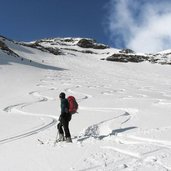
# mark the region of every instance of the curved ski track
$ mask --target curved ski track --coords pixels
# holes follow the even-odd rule
[[[84,142],[92,138],[94,139],[93,143],[97,143],[98,145],[99,140],[112,141],[112,145],[105,145],[100,144],[99,147],[105,151],[94,153],[87,158],[86,154],[93,148],[88,147],[82,157],[75,165],[76,168],[82,161],[86,163],[86,167],[91,166],[87,170],[92,169],[92,165],[100,165],[99,168],[104,163],[104,167],[108,166],[113,162],[116,166],[112,151],[120,153],[120,154],[129,157],[122,161],[129,164],[123,164],[122,168],[115,168],[119,170],[126,169],[130,163],[130,167],[129,169],[136,170],[143,162],[148,163],[153,166],[154,165],[166,170],[171,170],[171,168],[163,164],[157,157],[152,155],[150,157],[148,154],[158,151],[163,148],[167,150],[171,148],[171,142],[157,140],[153,139],[149,139],[140,137],[122,134],[122,126],[126,123],[130,121],[139,110],[135,108],[105,108],[95,107],[97,108],[79,106],[81,110],[94,111],[108,112],[122,110],[123,114],[90,126],[84,130],[82,134],[76,139],[77,142],[81,142],[84,146]],[[73,71],[77,72],[75,76],[77,78],[72,77],[70,72],[65,73],[58,71],[58,76],[56,76],[54,71],[50,71],[50,77],[49,75],[44,79],[40,80],[41,83],[37,85],[37,86],[51,90],[61,90],[56,88],[52,81],[54,81],[56,77],[61,84],[66,85],[64,91],[81,96],[78,100],[80,102],[88,99],[93,97],[93,95],[83,92],[79,92],[74,90],[81,87],[83,82],[88,88],[93,89],[100,88],[100,86],[105,86],[104,84],[99,85],[95,85],[88,79],[89,75],[86,75],[87,70],[83,68],[80,68],[68,58],[67,61],[62,61],[61,58],[58,62],[63,66],[72,65]],[[48,128],[54,125],[57,121],[57,117],[42,114],[40,115],[35,115],[34,113],[30,113],[22,111],[25,107],[37,103],[45,102],[49,100],[56,100],[50,97],[42,96],[40,91],[33,91],[28,94],[34,96],[37,100],[27,103],[16,104],[6,107],[3,111],[14,113],[14,114],[29,115],[42,118],[50,118],[51,120],[49,123],[45,124],[39,128],[29,131],[19,135],[0,140],[0,144],[7,143],[13,141],[30,136]],[[107,127],[117,119],[121,119],[120,126],[119,130],[114,130],[108,129],[105,135],[101,134],[101,128]],[[137,152],[137,149],[131,150],[123,149],[119,146],[120,144],[131,145],[141,145],[146,149],[143,151],[147,151],[149,147],[149,152],[145,152],[143,153]],[[112,95],[116,91],[114,90],[101,92],[101,94],[108,95]],[[135,127],[124,128],[127,130],[137,128]],[[121,93],[126,90],[122,89],[117,91]],[[108,159],[109,155],[111,160],[109,164]],[[95,76],[90,79],[96,80]],[[146,95],[142,94],[141,97],[146,97]],[[79,74],[77,71],[82,70]],[[80,79],[84,77],[86,79]],[[133,98],[132,96],[127,98]],[[157,147],[156,149],[153,147]],[[119,134],[116,133],[119,132]]]
[[[37,103],[45,102],[49,100],[56,100],[50,97],[42,96],[40,93],[40,91],[32,91],[27,94],[31,95],[37,99],[39,99],[31,102],[22,103],[13,105],[11,105],[3,109],[5,112],[24,115],[28,116],[39,117],[41,121],[42,120],[46,120],[46,118],[50,119],[51,121],[45,124],[43,121],[42,125],[35,129],[33,129],[24,133],[20,134],[10,137],[4,139],[0,139],[0,144],[2,144],[17,140],[23,138],[30,136],[34,134],[36,134],[46,129],[47,129],[55,124],[56,124],[58,118],[54,116],[50,115],[42,114],[38,114],[21,111],[26,107]],[[43,82],[47,81],[43,79],[39,81],[41,82]],[[43,84],[40,84],[36,86],[40,86]],[[41,86],[47,88],[49,88],[46,86]],[[50,90],[52,89],[47,89]],[[46,91],[48,90],[43,90]]]
[[[75,140],[85,146],[89,143],[93,146],[92,148],[88,147],[82,155],[82,156],[77,163],[75,163],[73,168],[77,170],[81,164],[81,166],[86,165],[84,170],[93,170],[94,168],[98,170],[123,170],[128,168],[128,170],[138,170],[140,165],[148,165],[153,168],[153,167],[157,167],[159,169],[170,171],[171,167],[165,164],[162,159],[170,158],[171,142],[169,141],[163,141],[155,139],[140,137],[122,133],[123,132],[130,129],[135,129],[136,127],[123,128],[124,124],[130,121],[139,110],[135,108],[116,108],[88,107],[80,106],[80,110],[93,111],[107,112],[118,111],[123,111],[123,114],[115,117],[90,126],[84,130],[81,135]],[[125,89],[113,90],[112,85],[106,85],[102,82],[96,82],[96,73],[93,73],[90,82],[87,74],[88,68],[79,68],[77,64],[76,66],[73,61],[69,59],[65,62],[74,67],[71,69],[82,72],[77,73],[77,79],[80,78],[78,88],[80,85],[87,85],[87,88],[94,89],[104,88],[108,91],[101,91],[101,95],[115,95],[115,93],[126,93],[122,98],[124,99],[129,98],[133,99],[137,97],[140,98],[148,98],[148,94],[141,93],[131,96],[127,96]],[[84,96],[80,101],[89,99],[94,97],[90,94],[81,93],[74,90],[75,87],[65,89],[70,93]],[[120,122],[120,129],[116,130],[106,129],[110,124],[117,119],[121,119]],[[117,163],[114,156],[117,151],[120,155],[126,157],[123,160],[123,165],[116,167]],[[141,87],[137,85],[137,90],[142,89],[149,90],[145,87]],[[152,97],[149,99],[154,102],[151,103],[155,104],[157,99]],[[101,133],[101,129],[105,128],[107,131],[103,134]],[[133,149],[126,148],[129,144]],[[98,152],[100,147],[103,151]],[[89,150],[90,155],[86,156]],[[99,148],[96,152],[94,148]],[[91,62],[87,64],[91,66]],[[127,145],[125,147],[119,145]],[[75,79],[73,82],[78,82]],[[139,153],[139,148],[142,149]],[[72,82],[68,80],[69,84]],[[82,62],[85,66],[86,63]],[[158,130],[161,131],[162,127]],[[155,91],[154,89],[149,91]],[[153,130],[148,130],[149,132]],[[166,151],[163,155],[162,153]],[[103,140],[101,144],[101,140]],[[108,142],[110,143],[103,143]],[[91,71],[88,72],[91,73]],[[164,151],[161,150],[164,149]]]

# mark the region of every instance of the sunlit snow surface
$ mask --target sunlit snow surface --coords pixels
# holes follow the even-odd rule
[[[91,170],[100,171],[132,171],[136,170],[141,171],[164,171],[171,170],[171,69],[170,65],[151,64],[147,62],[139,63],[118,63],[99,60],[116,51],[116,49],[110,49],[98,50],[88,49],[95,53],[83,53],[84,49],[76,46],[77,38],[75,41],[67,43],[57,43],[53,46],[48,42],[42,42],[42,46],[51,46],[60,48],[64,54],[56,56],[47,52],[44,52],[37,49],[19,45],[6,40],[8,46],[23,59],[7,55],[7,54],[0,50],[0,93],[1,97],[0,104],[0,162],[2,171],[87,171]],[[79,113],[72,116],[70,127],[73,143],[62,143],[54,144],[57,133],[56,126],[60,112],[60,102],[57,95],[63,90],[68,96],[71,95],[75,96],[79,104]]]

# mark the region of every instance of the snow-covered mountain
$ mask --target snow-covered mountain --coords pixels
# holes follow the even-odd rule
[[[106,45],[98,43],[95,40],[86,38],[52,38],[39,40],[31,42],[24,43],[18,42],[13,41],[1,36],[0,39],[0,48],[7,53],[12,55],[14,56],[18,56],[18,54],[17,54],[11,50],[8,46],[8,42],[10,41],[16,44],[38,49],[42,51],[51,53],[55,55],[61,55],[68,54],[64,51],[70,51],[71,55],[73,50],[74,51],[78,51],[83,53],[97,53],[98,55],[98,51],[94,52],[91,49],[101,50],[108,49],[105,51],[106,55],[102,58],[100,59],[104,60],[118,62],[134,62],[136,63],[143,62],[147,61],[152,63],[167,64],[171,65],[171,50],[167,50],[162,52],[160,52],[153,54],[144,54],[136,52],[130,49],[113,49]]]
[[[160,171],[171,171],[171,95],[171,69],[170,65],[160,65],[163,64],[170,64],[170,50],[154,54],[142,54],[136,53],[129,49],[115,49],[99,43],[91,39],[75,38],[64,38],[46,39],[30,42],[17,42],[0,36],[0,93],[1,97],[0,104],[0,160],[1,166],[0,170],[5,171],[81,171],[85,170],[102,171],[145,171],[149,170]],[[75,96],[79,104],[79,113],[72,116],[70,127],[73,143],[62,143],[54,144],[57,134],[56,126],[60,112],[60,101],[58,97],[63,90],[67,96],[71,95]],[[118,61],[120,62],[111,62],[106,60]]]

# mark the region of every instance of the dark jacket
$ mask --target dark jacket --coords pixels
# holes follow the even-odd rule
[[[61,97],[61,114],[59,118],[59,121],[63,122],[66,121],[70,121],[71,119],[71,114],[69,112],[69,104],[67,99],[66,98],[62,99]]]
[[[64,122],[72,120],[71,119],[71,114],[69,112],[69,103],[67,99],[65,98],[63,99],[61,99],[61,114],[59,120],[59,121],[63,123]]]
[[[61,99],[61,116],[64,116],[69,113],[69,104],[67,99],[65,98],[66,99]]]

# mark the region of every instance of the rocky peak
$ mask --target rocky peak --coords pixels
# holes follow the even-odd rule
[[[11,41],[6,38],[2,36],[0,36],[0,48],[3,52],[8,54],[9,55],[17,57],[20,56],[13,51],[6,45],[5,41],[8,41],[6,40]]]
[[[106,45],[97,43],[95,40],[91,39],[80,39],[77,44],[79,47],[86,48],[101,49],[105,49],[109,47],[107,46]]]
[[[122,50],[110,48],[107,46],[103,44],[97,43],[94,39],[82,38],[53,38],[43,39],[31,42],[26,43],[16,42],[6,38],[2,36],[0,36],[0,48],[3,52],[13,56],[18,57],[18,53],[17,55],[11,48],[10,50],[10,44],[12,43],[38,49],[42,51],[51,53],[55,55],[68,55],[66,54],[77,55],[74,53],[84,53],[98,55],[98,54],[103,55],[103,60],[118,62],[132,62],[137,63],[147,61],[152,63],[167,64],[171,64],[171,50],[169,50],[155,54],[141,54],[137,53],[130,49],[120,49]]]

